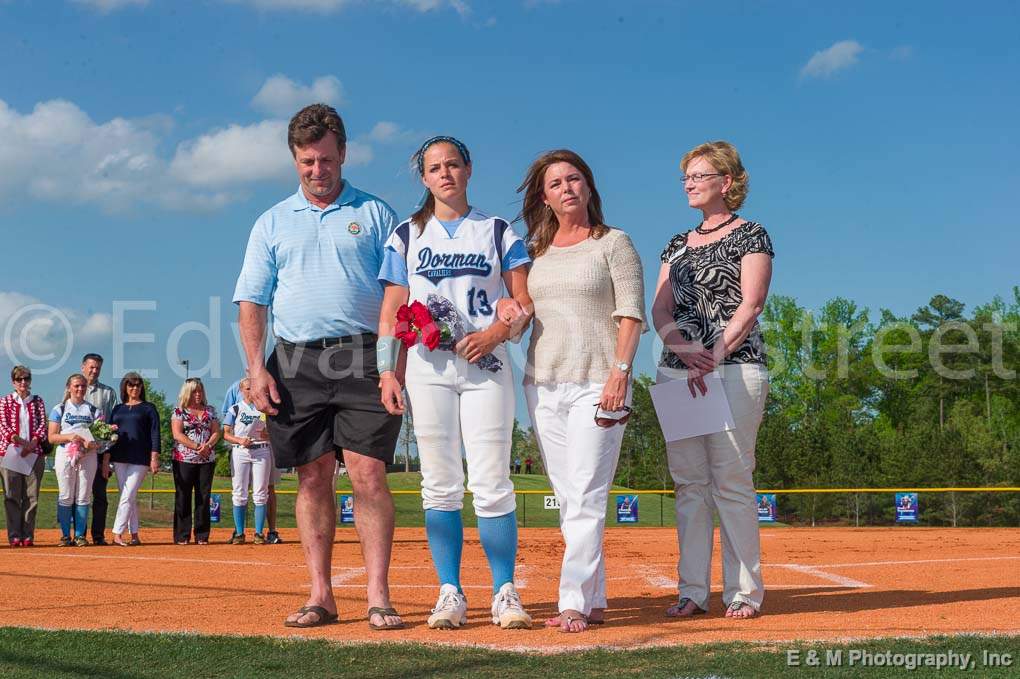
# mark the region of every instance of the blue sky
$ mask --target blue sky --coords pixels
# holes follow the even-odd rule
[[[1020,239],[1009,196],[1018,194],[1018,14],[1014,3],[852,3],[773,2],[719,3],[507,0],[83,0],[75,2],[0,1],[0,225],[7,264],[0,275],[0,330],[5,333],[0,369],[7,375],[13,355],[37,369],[36,389],[52,402],[83,352],[96,349],[108,358],[104,380],[114,384],[116,302],[156,308],[124,312],[123,332],[152,334],[155,342],[124,344],[122,367],[158,370],[157,386],[173,396],[181,382],[167,345],[191,323],[222,328],[216,348],[198,331],[182,334],[175,353],[199,368],[218,353],[219,374],[204,375],[211,395],[219,398],[242,367],[231,329],[237,313],[229,300],[253,219],[297,187],[282,131],[291,112],[314,99],[329,101],[342,111],[352,143],[344,176],[407,215],[419,191],[406,159],[424,137],[439,132],[460,136],[473,151],[472,204],[511,218],[520,206],[515,191],[529,162],[542,150],[569,146],[593,166],[608,220],[631,233],[645,264],[649,300],[661,249],[673,234],[696,224],[699,216],[686,207],[677,165],[682,153],[701,141],[723,138],[738,145],[751,176],[751,193],[742,214],[768,227],[777,251],[772,290],[813,308],[840,294],[870,309],[909,313],[939,292],[979,305],[1020,285],[1016,262]],[[646,334],[636,365],[651,372],[655,348]],[[37,353],[56,357],[34,360],[19,351],[19,336]],[[72,329],[69,362],[57,361],[68,345],[62,318]]]

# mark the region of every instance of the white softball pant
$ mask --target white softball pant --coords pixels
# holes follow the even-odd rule
[[[113,465],[117,480],[120,493],[116,515],[112,532],[118,536],[128,529],[131,534],[139,533],[139,519],[137,503],[137,494],[149,469],[148,465],[115,462]]]
[[[723,565],[723,604],[741,601],[759,610],[765,595],[760,563],[760,539],[753,477],[757,433],[761,421],[768,391],[768,370],[760,364],[721,365],[719,371],[734,420],[735,430],[685,439],[667,444],[668,465],[675,484],[677,525],[680,556],[678,564],[679,595],[690,599],[707,611],[710,595],[711,559],[713,543],[713,510],[718,511]],[[686,371],[670,371],[668,376],[660,372],[657,380],[686,379]]]
[[[509,465],[515,405],[512,369],[505,348],[500,346],[492,353],[504,363],[497,373],[482,370],[449,351],[429,352],[419,345],[408,352],[406,383],[421,464],[423,508],[457,512],[463,508],[464,486],[464,470],[461,452],[462,440],[467,464],[467,487],[472,492],[475,514],[480,517],[498,517],[514,511],[516,506]]]
[[[79,458],[80,464],[77,468],[70,465],[68,456],[63,446],[59,446],[55,455],[54,469],[58,485],[58,504],[63,506],[84,505],[90,505],[92,498],[92,486],[97,471],[98,463],[97,454],[89,453]]]
[[[603,428],[595,424],[594,417],[604,384],[589,383],[525,384],[525,395],[545,469],[560,506],[559,517],[565,548],[559,583],[558,611],[575,610],[588,615],[592,608],[607,608],[603,538],[609,490],[616,471],[625,425]],[[629,389],[626,401],[630,405],[632,395]]]
[[[252,498],[256,506],[267,505],[269,496],[268,488],[273,469],[273,459],[269,445],[250,449],[240,446],[234,446],[231,453],[232,479],[232,504],[237,507],[248,506],[248,492],[249,482],[252,486]]]

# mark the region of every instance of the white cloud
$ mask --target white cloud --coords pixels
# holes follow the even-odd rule
[[[36,200],[41,202],[95,205],[112,212],[153,205],[173,210],[204,211],[219,209],[243,196],[245,188],[252,183],[292,179],[293,168],[286,140],[287,120],[272,118],[246,125],[230,124],[172,145],[173,118],[162,114],[133,119],[117,117],[102,123],[94,120],[73,102],[57,99],[38,103],[30,112],[18,112],[0,98],[0,201]],[[409,141],[413,134],[385,120],[375,125],[370,132],[348,141],[347,166],[368,165],[375,157],[374,145]],[[307,90],[323,93],[339,92],[339,82],[334,78],[318,78]]]
[[[84,5],[103,13],[107,13],[130,6],[144,6],[148,4],[148,0],[71,0],[77,4]]]
[[[826,49],[815,53],[803,67],[800,72],[801,77],[828,77],[839,71],[850,67],[859,62],[858,55],[863,51],[863,47],[857,42],[853,40],[843,40],[835,43]]]
[[[269,120],[247,126],[232,125],[224,129],[214,131],[179,145],[170,166],[170,176],[187,185],[219,188],[260,181],[286,178],[293,171],[287,144],[287,122],[282,120]]]
[[[317,77],[310,86],[304,86],[282,75],[274,75],[266,80],[252,101],[252,107],[278,117],[289,117],[305,106],[315,103],[325,103],[338,107],[342,101],[342,90],[340,81],[332,76]]]
[[[1,358],[12,363],[23,363],[33,368],[33,372],[43,375],[56,369],[67,359],[76,344],[81,351],[92,350],[112,336],[112,317],[105,313],[88,313],[65,307],[55,307],[27,294],[11,291],[0,291],[0,340],[2,351]]]
[[[73,103],[62,100],[53,100],[37,104],[30,114],[19,114],[0,99],[0,191],[0,195],[19,194],[49,201],[98,202],[114,208],[129,195],[151,190],[163,172],[163,164],[157,155],[159,136],[151,121],[116,118],[104,123],[97,123]]]
[[[375,124],[367,136],[367,139],[376,143],[387,144],[414,141],[421,135],[417,133],[403,128],[394,122],[386,121],[381,121]]]

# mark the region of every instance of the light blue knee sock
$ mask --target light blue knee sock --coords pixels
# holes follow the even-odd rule
[[[489,563],[492,574],[494,593],[498,591],[503,584],[513,581],[514,575],[518,534],[515,511],[496,517],[477,517],[480,540]]]
[[[235,534],[244,534],[246,523],[246,512],[247,506],[235,506],[233,508],[233,517],[235,525]]]
[[[57,504],[57,518],[63,537],[70,538],[71,523],[73,508],[72,506],[66,506]]]
[[[430,549],[440,584],[453,584],[462,592],[460,580],[460,571],[463,542],[463,525],[460,511],[447,511],[428,508],[425,512],[425,525]]]
[[[86,534],[89,505],[74,505],[75,527],[75,537],[82,537]]]
[[[255,533],[262,534],[264,529],[267,512],[267,505],[255,505],[254,515],[255,525]]]

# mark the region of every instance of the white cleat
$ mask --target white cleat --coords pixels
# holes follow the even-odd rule
[[[532,619],[523,608],[520,598],[512,581],[503,585],[494,597],[491,609],[493,624],[499,626],[503,629],[530,629],[532,625]]]
[[[467,623],[466,613],[467,609],[466,597],[454,586],[450,584],[442,584],[436,605],[427,621],[428,627],[432,629],[451,630],[462,626]]]

